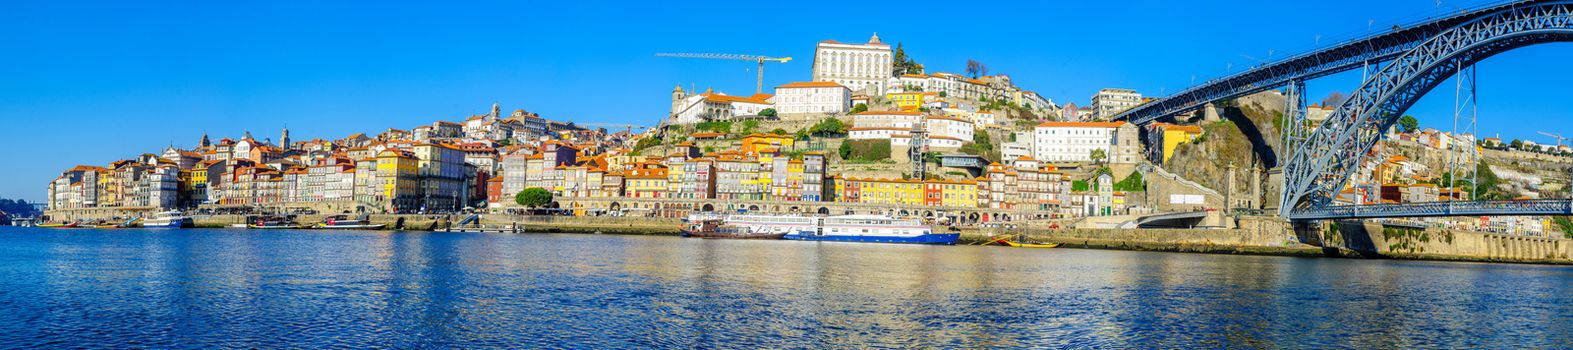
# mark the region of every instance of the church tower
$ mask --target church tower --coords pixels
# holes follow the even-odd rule
[[[289,133],[289,131],[286,126],[282,131],[281,138],[280,147],[286,150],[290,148],[291,143]]]
[[[204,132],[199,142],[199,147],[203,148],[207,148],[211,146],[211,143],[208,136],[206,132]]]
[[[675,116],[679,112],[682,107],[683,100],[687,97],[683,89],[681,89],[680,85],[677,85],[672,92],[671,111],[669,114]]]
[[[500,105],[495,101],[491,109],[490,116],[489,114],[490,121],[495,121],[499,119],[500,115]]]

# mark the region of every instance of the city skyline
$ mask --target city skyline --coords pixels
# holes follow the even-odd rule
[[[1038,21],[1007,21],[982,28],[928,28],[908,17],[838,15],[820,20],[808,4],[799,9],[726,8],[733,17],[771,23],[812,18],[825,25],[762,26],[716,29],[687,28],[669,23],[699,22],[660,8],[624,11],[583,24],[572,18],[535,18],[511,13],[583,13],[592,9],[566,4],[429,9],[392,5],[374,10],[335,4],[306,7],[228,8],[202,4],[136,18],[118,17],[120,9],[74,4],[29,4],[1,16],[3,31],[23,34],[0,39],[0,46],[27,53],[0,58],[0,73],[16,82],[0,88],[0,118],[11,124],[3,136],[9,149],[38,148],[12,157],[28,165],[0,176],[0,197],[41,200],[45,182],[73,164],[96,164],[160,150],[167,145],[191,147],[205,130],[214,140],[244,133],[274,138],[287,124],[296,140],[336,138],[483,114],[494,101],[506,110],[525,109],[553,120],[651,125],[663,118],[672,85],[747,95],[754,87],[753,63],[653,57],[655,52],[710,52],[791,56],[796,62],[767,66],[766,87],[808,80],[815,41],[862,42],[876,31],[886,43],[898,43],[931,72],[963,72],[966,58],[978,59],[1022,86],[1061,103],[1085,104],[1094,91],[1107,87],[1133,88],[1148,96],[1162,96],[1199,82],[1246,68],[1253,58],[1280,58],[1321,45],[1360,36],[1365,24],[1404,23],[1458,6],[1424,1],[1378,5],[1389,18],[1328,12],[1276,31],[1237,22],[1192,28],[1183,4],[1148,3],[1133,7],[1124,21],[1147,25],[1116,25],[1072,13],[1092,13],[1092,6],[1029,4],[1026,12],[1054,10],[1043,17],[1065,21],[1060,26],[1044,26]],[[1559,101],[1573,95],[1551,87],[1572,74],[1558,71],[1528,73],[1524,63],[1567,52],[1565,44],[1525,48],[1481,63],[1481,134],[1541,141],[1535,131],[1571,134],[1521,122],[1566,116],[1552,103],[1505,106],[1501,101]],[[1410,110],[1428,126],[1450,125],[1453,97],[1444,86]],[[1359,70],[1310,82],[1312,102],[1332,91],[1348,92],[1358,85]],[[1270,18],[1295,6],[1253,3],[1236,15]],[[1180,43],[1182,37],[1240,37],[1236,40],[1203,39],[1206,46]],[[1182,52],[1154,62],[1145,51]],[[1116,43],[1093,39],[1099,33],[1130,38]],[[416,23],[384,27],[375,25],[401,19]]]

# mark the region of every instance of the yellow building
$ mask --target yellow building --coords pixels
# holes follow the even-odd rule
[[[899,93],[887,93],[885,98],[903,111],[915,111],[924,105],[925,92],[901,92]]]
[[[638,198],[667,198],[669,181],[668,176],[669,169],[665,166],[650,164],[638,165],[626,173],[625,180],[625,190],[627,197]]]
[[[789,135],[767,134],[758,134],[756,133],[743,137],[741,150],[745,153],[767,153],[786,148],[792,147],[794,143],[793,137]]]
[[[417,195],[418,181],[419,159],[412,153],[408,151],[388,149],[378,154],[376,158],[377,185],[380,202],[384,209],[393,212],[412,212],[419,209],[420,199]]]
[[[858,203],[921,206],[925,205],[924,186],[922,181],[894,179],[882,179],[878,178],[866,179],[849,178],[845,181],[854,182],[857,187],[859,199]]]
[[[959,181],[939,180],[930,180],[926,183],[932,187],[937,187],[938,191],[938,205],[949,207],[960,207],[977,208],[977,184],[975,180],[963,180]]]
[[[1203,130],[1198,126],[1185,126],[1172,124],[1160,123],[1155,125],[1162,134],[1162,147],[1163,156],[1162,160],[1166,162],[1171,158],[1178,145],[1192,142],[1201,136]]]

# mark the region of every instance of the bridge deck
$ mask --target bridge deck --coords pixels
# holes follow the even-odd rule
[[[1287,217],[1292,220],[1317,220],[1373,218],[1422,217],[1470,216],[1528,216],[1551,215],[1573,215],[1573,200],[1565,199],[1541,199],[1537,200],[1478,201],[1447,201],[1415,203],[1364,205],[1345,205],[1308,209],[1291,212]]]

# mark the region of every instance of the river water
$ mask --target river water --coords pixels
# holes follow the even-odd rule
[[[613,235],[497,234],[293,231],[24,229],[0,227],[0,348],[43,347],[261,348],[386,347],[714,348],[971,347],[1335,347],[1392,348],[1573,347],[1573,268],[1553,266],[1239,256],[1116,251],[959,246],[949,247],[783,241],[737,241]]]

